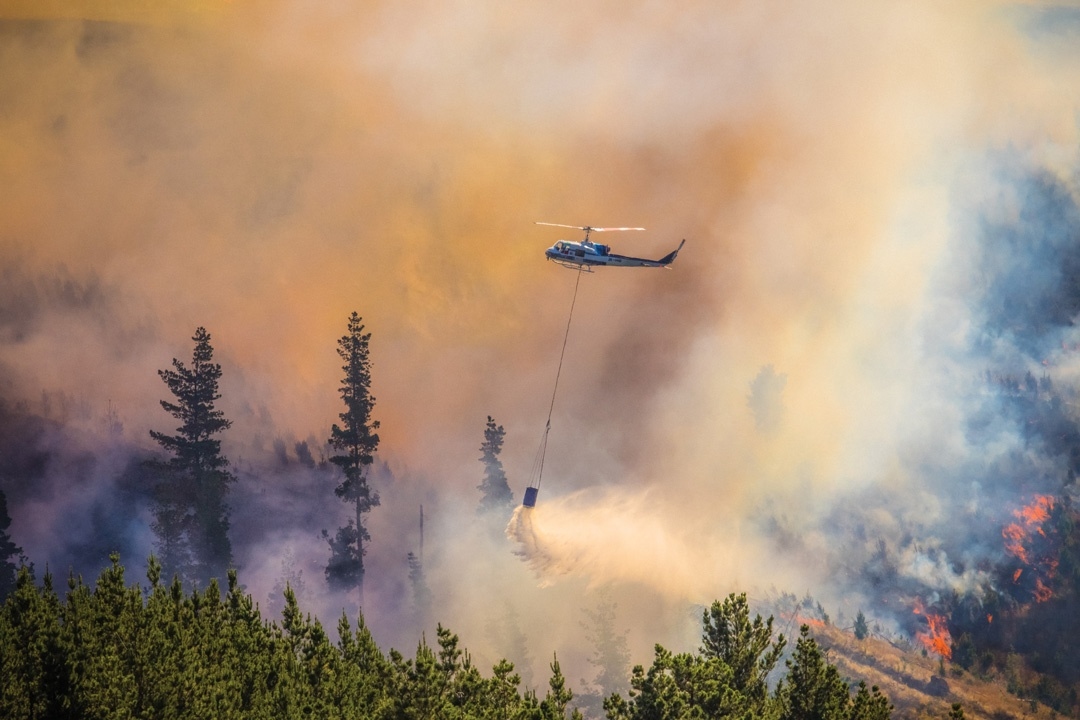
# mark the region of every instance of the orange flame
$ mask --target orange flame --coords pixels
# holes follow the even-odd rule
[[[1014,512],[1015,516],[1023,520],[1028,527],[1035,525],[1039,525],[1049,519],[1051,511],[1054,505],[1054,497],[1047,495],[1037,495],[1032,503]]]
[[[1037,602],[1044,602],[1052,598],[1052,591],[1045,581],[1053,577],[1057,567],[1057,561],[1051,558],[1033,557],[1030,548],[1030,541],[1037,535],[1043,538],[1047,537],[1043,524],[1049,519],[1055,504],[1054,496],[1046,495],[1036,495],[1028,505],[1013,511],[1013,515],[1017,521],[1006,525],[1002,530],[1006,552],[1015,557],[1024,565],[1030,567],[1035,574],[1035,588],[1032,595]],[[1025,568],[1017,568],[1013,574],[1013,583],[1018,583]]]
[[[1040,603],[1045,602],[1052,598],[1052,590],[1044,584],[1041,578],[1036,578],[1036,588],[1034,592],[1035,601]]]
[[[947,627],[946,618],[942,615],[927,612],[921,600],[916,598],[913,612],[926,618],[928,625],[928,632],[918,631],[916,637],[928,651],[939,655],[946,659],[951,659],[951,635]]]
[[[1005,548],[1008,553],[1019,559],[1026,564],[1030,564],[1026,549],[1023,544],[1030,535],[1018,523],[1012,523],[1004,527],[1001,533],[1005,539]]]
[[[796,618],[797,622],[801,625],[806,625],[815,628],[825,628],[825,622],[821,619],[805,617],[801,615],[797,615]]]

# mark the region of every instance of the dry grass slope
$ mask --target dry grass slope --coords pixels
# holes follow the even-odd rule
[[[878,685],[896,707],[892,717],[903,720],[947,717],[952,704],[958,702],[962,704],[966,719],[978,720],[1041,719],[1050,720],[1060,715],[1042,704],[1020,699],[1007,692],[1004,679],[997,675],[982,679],[945,661],[945,677],[940,674],[941,665],[936,655],[924,656],[920,648],[909,649],[873,636],[859,642],[851,632],[828,626],[813,628],[813,635],[825,650],[830,661],[837,666],[843,675],[855,681],[864,680],[870,685]]]

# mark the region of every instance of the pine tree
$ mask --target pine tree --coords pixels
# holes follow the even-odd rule
[[[744,718],[775,718],[781,703],[768,694],[767,677],[778,663],[786,642],[783,636],[772,637],[773,618],[763,620],[759,614],[751,620],[745,594],[732,595],[722,602],[716,601],[703,614],[702,646],[699,654],[682,653],[675,654],[658,644],[652,666],[647,670],[641,665],[633,667],[629,700],[617,693],[604,700],[603,706],[610,720],[651,720],[659,718],[708,718],[721,717]]]
[[[862,610],[860,609],[857,614],[854,625],[854,634],[857,640],[864,640],[869,634],[869,628]]]
[[[331,537],[325,528],[322,532],[323,539],[328,543],[331,553],[324,572],[329,587],[335,591],[347,591],[356,587],[360,581],[362,562],[361,558],[356,554],[358,546],[356,528],[351,518],[345,526],[339,528],[335,536]]]
[[[35,587],[30,570],[25,565],[19,569],[16,589],[0,608],[0,683],[0,718],[45,718],[78,717],[77,709],[65,715],[63,708],[71,705],[71,679],[67,666],[59,614],[60,602],[52,587],[52,577],[47,573],[40,591]]]
[[[734,685],[755,703],[763,702],[767,693],[767,677],[779,661],[787,641],[781,633],[774,643],[772,630],[773,618],[763,620],[759,614],[751,621],[747,598],[744,594],[731,594],[722,602],[714,601],[711,607],[703,613],[703,646],[700,651],[707,658],[714,657],[721,660],[732,669]]]
[[[431,609],[432,597],[431,591],[427,584],[422,561],[417,555],[410,551],[407,555],[408,575],[412,590],[413,604],[418,619],[421,625],[426,624]]]
[[[480,460],[484,466],[484,479],[478,487],[482,494],[479,509],[481,513],[497,512],[509,516],[514,507],[514,499],[499,456],[504,442],[505,430],[501,425],[497,425],[492,417],[488,415],[484,436],[484,440],[480,448],[482,454]]]
[[[0,490],[0,602],[15,590],[18,570],[15,560],[22,558],[22,549],[14,543],[8,531],[12,521],[8,513],[6,497],[2,490]]]
[[[153,525],[165,572],[181,575],[182,579],[207,583],[211,577],[224,577],[232,562],[232,551],[229,536],[229,510],[225,500],[230,486],[236,478],[228,469],[229,462],[221,453],[221,441],[214,437],[232,425],[214,405],[220,397],[217,386],[222,374],[220,365],[214,362],[210,334],[202,327],[198,327],[192,339],[195,343],[191,367],[174,358],[172,369],[160,370],[159,375],[172,393],[176,402],[161,400],[161,407],[182,423],[174,436],[150,430],[151,437],[172,456],[167,461],[152,463],[161,479],[156,489],[155,519]]]
[[[786,681],[777,691],[783,703],[780,720],[846,720],[849,716],[851,701],[847,686],[836,667],[828,663],[816,641],[809,634],[809,626],[803,625],[792,657],[787,661],[788,673]],[[860,705],[860,711],[867,709]]]
[[[602,704],[602,700],[615,693],[624,692],[628,689],[630,662],[630,654],[627,642],[628,631],[618,632],[615,626],[617,604],[604,594],[594,610],[585,609],[588,622],[582,623],[586,639],[593,645],[593,653],[587,661],[598,671],[592,682],[599,692],[598,706]]]
[[[850,710],[848,720],[889,720],[893,707],[876,684],[868,691],[865,681],[860,681],[859,688]],[[953,720],[962,720],[962,712],[960,717]]]
[[[306,585],[303,579],[303,570],[296,567],[296,557],[292,547],[286,548],[282,556],[280,574],[267,600],[267,609],[270,614],[276,614],[283,606],[283,600],[286,588],[290,588],[298,600],[304,600],[306,596]]]
[[[556,655],[550,665],[552,673],[549,683],[549,689],[544,699],[541,703],[541,715],[544,720],[565,720],[567,708],[574,697],[573,691],[566,686],[566,682]],[[571,714],[572,720],[578,720],[582,717],[579,711],[575,708]]]
[[[345,363],[342,369],[345,373],[339,392],[347,409],[339,415],[342,425],[333,424],[329,441],[330,446],[341,454],[331,456],[328,460],[342,470],[343,478],[334,493],[345,502],[353,503],[355,508],[355,525],[339,529],[334,541],[329,541],[332,554],[325,572],[331,586],[341,587],[356,586],[359,606],[363,606],[363,595],[365,542],[371,539],[363,521],[363,515],[380,504],[379,495],[368,484],[367,467],[372,464],[379,441],[378,433],[379,422],[370,417],[376,400],[370,393],[371,369],[369,354],[370,333],[365,333],[361,317],[354,311],[348,321],[347,334],[338,340],[338,355]]]
[[[303,613],[293,590],[286,586],[280,622],[264,622],[251,597],[241,591],[235,570],[228,573],[228,590],[223,596],[216,579],[187,596],[177,576],[168,587],[161,583],[161,564],[151,556],[147,569],[148,588],[129,586],[115,554],[92,588],[72,574],[63,602],[53,590],[49,574],[38,589],[28,568],[21,568],[16,590],[0,608],[0,718],[173,718],[196,717],[231,718],[433,718],[493,720],[580,720],[581,714],[568,706],[575,699],[555,659],[548,692],[541,703],[533,691],[518,692],[521,680],[510,661],[498,661],[490,678],[482,677],[454,633],[439,624],[437,648],[421,640],[413,660],[393,650],[385,658],[359,615],[355,633],[343,615],[338,625],[338,645],[334,646],[318,621]],[[678,666],[679,683],[704,681],[682,694],[702,711],[691,717],[739,717],[714,702],[698,703],[695,698],[714,695],[712,677],[687,678]],[[883,720],[870,714],[853,720]],[[637,714],[634,718],[661,717],[655,714]]]

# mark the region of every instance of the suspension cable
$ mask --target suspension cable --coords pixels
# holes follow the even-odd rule
[[[533,486],[538,490],[541,482],[548,437],[551,425],[551,420],[564,358],[580,281],[584,266],[580,265],[578,271],[575,286],[562,346],[550,405],[544,432],[533,466],[533,474],[537,480]]]

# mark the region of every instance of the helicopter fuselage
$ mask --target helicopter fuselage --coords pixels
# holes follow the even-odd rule
[[[669,267],[683,245],[659,260],[653,260],[610,253],[610,246],[588,241],[563,241],[558,242],[544,252],[548,259],[570,268],[615,266],[620,267]]]

